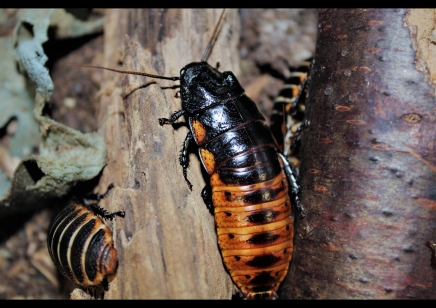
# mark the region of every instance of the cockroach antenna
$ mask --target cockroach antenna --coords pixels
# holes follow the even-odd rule
[[[115,72],[126,74],[143,76],[155,78],[160,79],[170,80],[175,81],[181,79],[178,77],[169,77],[151,74],[143,72],[134,71],[130,71],[120,70],[109,68],[98,66],[84,65],[74,64],[73,62],[72,66],[77,66],[82,67],[93,68],[102,69]]]
[[[222,14],[221,12],[220,18],[215,28],[212,36],[204,53],[201,59],[201,62],[205,62],[209,54],[211,48],[217,36],[218,29],[221,23],[223,16],[225,12],[225,9],[223,9]]]
[[[84,65],[74,64],[74,63],[70,65],[82,67],[102,69],[119,73],[143,76],[150,77],[158,79],[162,79],[175,81],[180,80],[180,77],[174,76],[175,77],[162,76],[143,72],[133,71],[128,71],[109,68],[98,66]],[[225,12],[224,8],[221,14],[220,18],[215,28],[212,36],[205,51],[201,60],[201,62],[205,62],[208,56],[214,41],[216,40],[218,30]]]

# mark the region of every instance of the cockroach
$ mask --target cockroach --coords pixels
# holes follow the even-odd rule
[[[112,183],[105,194],[88,195],[82,202],[74,202],[67,206],[58,214],[49,227],[49,232],[47,238],[47,245],[49,253],[58,270],[68,279],[74,283],[86,289],[95,297],[103,297],[103,292],[109,290],[109,282],[116,272],[118,265],[117,249],[115,249],[111,232],[102,219],[112,220],[116,216],[125,217],[125,211],[110,213],[95,203],[87,204],[86,199],[94,199],[99,200],[107,196],[112,187]]]
[[[298,147],[300,140],[300,136],[302,131],[309,126],[309,122],[304,120],[305,114],[305,96],[309,80],[308,75],[315,60],[311,58],[302,62],[301,65],[291,69],[290,77],[286,78],[285,83],[274,101],[275,105],[272,120],[282,124],[280,128],[275,128],[273,134],[277,140],[284,140],[283,151],[283,155],[292,162],[294,166],[299,166],[299,161],[296,157],[298,153]]]
[[[291,185],[295,206],[300,207],[298,196],[299,187],[291,167],[278,150],[278,146],[264,118],[252,100],[247,96],[233,73],[229,71],[221,72],[206,62],[211,47],[224,14],[224,9],[200,62],[193,62],[183,67],[180,72],[180,77],[169,77],[140,72],[126,71],[94,66],[86,66],[123,73],[176,81],[180,79],[180,95],[183,107],[168,118],[159,118],[160,126],[175,123],[182,115],[186,117],[190,130],[185,139],[179,158],[185,181],[191,191],[193,186],[187,178],[188,158],[188,146],[193,140],[197,145],[201,162],[210,177],[210,183],[202,190],[202,196],[210,210],[214,212],[218,241],[224,263],[234,282],[247,299],[271,299],[278,298],[276,292],[287,273],[293,250],[294,224],[293,212],[288,189]]]

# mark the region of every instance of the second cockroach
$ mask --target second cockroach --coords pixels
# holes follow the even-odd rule
[[[124,211],[109,213],[104,209],[95,203],[87,204],[87,199],[91,199],[91,194],[87,198],[79,202],[73,202],[62,210],[56,217],[50,225],[47,240],[48,251],[53,261],[60,272],[68,279],[74,283],[86,289],[95,297],[103,297],[104,291],[108,290],[109,282],[116,272],[118,265],[118,261],[117,252],[114,246],[111,231],[102,220],[107,219],[111,220],[116,216],[125,217]],[[110,184],[107,192],[101,195],[99,194],[94,195],[97,200],[104,198],[112,187]]]

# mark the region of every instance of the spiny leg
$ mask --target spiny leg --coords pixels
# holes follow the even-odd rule
[[[125,213],[126,212],[122,211],[111,213],[101,207],[96,203],[89,204],[86,199],[99,201],[100,200],[107,197],[114,186],[115,185],[111,182],[108,186],[107,190],[104,194],[94,193],[88,193],[82,202],[90,209],[97,215],[98,215],[105,219],[111,220],[117,216],[125,218]]]
[[[189,189],[192,191],[192,185],[188,179],[187,178],[187,169],[189,165],[188,156],[188,149],[189,143],[192,139],[192,134],[189,132],[187,135],[182,147],[179,158],[179,162],[183,169],[183,175],[187,184]],[[185,113],[185,110],[179,110],[171,115],[169,119],[165,118],[159,118],[159,124],[162,126],[166,124],[173,124],[180,117]]]
[[[292,154],[293,153],[294,153],[298,146],[301,141],[301,134],[304,130],[308,128],[310,124],[310,121],[306,120],[299,126],[299,127],[295,133],[292,140],[290,148]]]
[[[189,189],[192,191],[192,185],[188,179],[187,178],[187,170],[189,166],[188,155],[188,147],[190,142],[193,138],[192,134],[193,133],[189,132],[186,137],[184,142],[183,143],[181,152],[180,150],[179,162],[183,169],[183,175],[187,184]]]
[[[125,212],[123,211],[121,211],[110,213],[105,209],[99,206],[99,205],[95,203],[87,205],[89,206],[87,207],[92,210],[95,214],[100,216],[105,219],[111,220],[115,218],[115,216],[118,216],[124,218],[125,216]]]
[[[160,125],[162,126],[166,124],[172,124],[180,117],[185,113],[185,110],[179,110],[172,114],[169,119],[165,118],[159,118],[158,120]]]
[[[284,169],[289,183],[290,185],[294,203],[299,212],[299,217],[303,219],[306,215],[307,214],[305,209],[304,208],[301,204],[299,197],[299,195],[301,188],[295,175],[295,173],[291,166],[286,159],[283,154],[279,153],[278,153],[284,165]]]

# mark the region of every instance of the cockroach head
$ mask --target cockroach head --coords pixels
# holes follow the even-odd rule
[[[207,62],[193,62],[182,68],[180,74],[180,93],[184,110],[192,114],[197,112],[214,104],[227,101],[243,94],[244,90],[232,72],[228,71],[222,73],[208,64]]]

